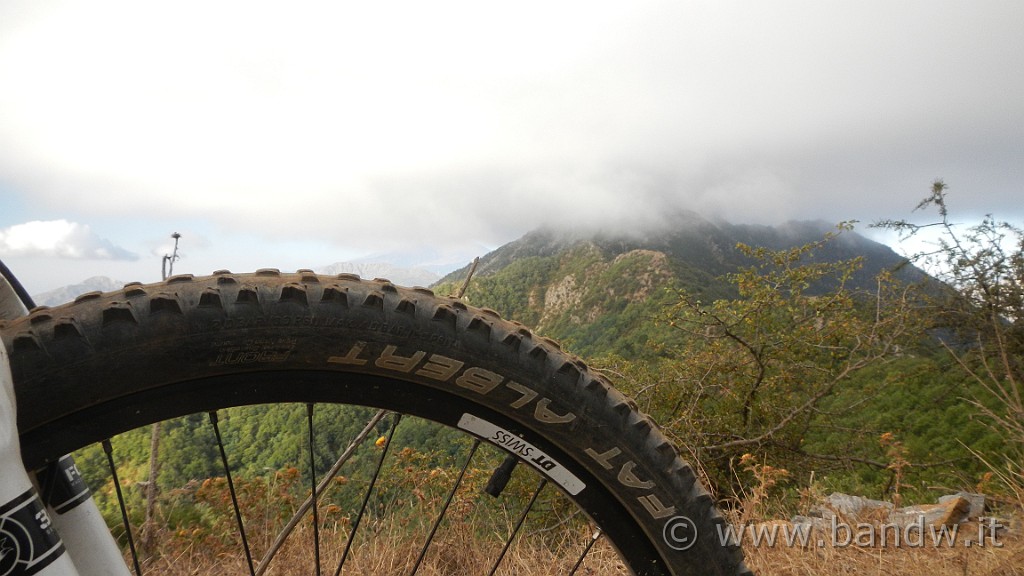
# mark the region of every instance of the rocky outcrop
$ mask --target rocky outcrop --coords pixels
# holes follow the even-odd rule
[[[582,293],[579,289],[575,275],[570,274],[549,286],[545,293],[544,300],[544,314],[556,314],[561,313],[579,304],[582,297]]]
[[[673,277],[668,256],[661,252],[643,249],[633,250],[619,254],[610,260],[592,243],[582,243],[562,257],[558,273],[542,292],[539,288],[529,295],[530,308],[541,308],[537,329],[542,332],[551,325],[560,321],[575,325],[592,323],[608,312],[609,303],[637,303],[648,299],[658,290],[670,284]]]
[[[961,492],[939,498],[938,502],[933,504],[920,504],[897,508],[892,503],[839,493],[834,493],[825,498],[821,504],[811,509],[807,516],[797,516],[792,519],[793,525],[819,528],[837,521],[850,525],[868,524],[879,525],[889,525],[904,528],[918,526],[953,526],[982,516],[985,508],[985,496],[978,494]]]

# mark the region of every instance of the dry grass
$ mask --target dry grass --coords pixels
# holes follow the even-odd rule
[[[844,522],[835,529],[829,524],[811,532],[809,538],[786,541],[784,530],[792,530],[792,523],[770,520],[786,512],[786,507],[771,496],[773,486],[789,473],[744,455],[741,464],[750,475],[751,480],[743,491],[732,498],[738,505],[728,513],[733,524],[748,526],[743,542],[748,567],[760,576],[784,576],[809,574],[855,576],[876,576],[898,574],[919,576],[1024,576],[1024,538],[1021,511],[1008,503],[1009,510],[1016,519],[997,521],[1006,524],[993,535],[993,521],[970,521],[957,526],[952,540],[938,528],[925,527],[924,538],[917,534],[896,533],[891,526],[883,531],[878,524],[889,520],[881,518],[869,528],[857,521]],[[813,481],[803,492],[800,507],[804,513],[823,498]],[[751,540],[751,527],[762,534],[776,528],[774,546],[764,539],[756,546]],[[900,444],[889,438],[890,456],[896,464],[901,461]]]
[[[978,523],[963,524],[955,545],[895,546],[834,546],[826,539],[822,545],[800,546],[745,546],[748,566],[760,576],[784,576],[810,574],[856,576],[876,576],[896,574],[915,576],[1024,576],[1024,539],[1018,531],[1000,533],[995,546],[990,540],[983,548],[977,545]],[[343,574],[408,575],[421,549],[425,533],[410,534],[407,527],[376,527],[358,538],[345,565]],[[482,541],[462,525],[453,525],[440,531],[417,573],[426,576],[469,576],[489,573],[501,545],[497,538]],[[171,576],[248,573],[244,557],[224,550],[216,551],[185,539],[172,537],[162,550],[145,561],[143,571]],[[580,533],[578,540],[556,549],[519,540],[502,562],[497,574],[533,576],[568,574],[586,542],[586,536]],[[314,573],[313,534],[308,524],[300,527],[267,572],[268,576],[307,576]],[[599,541],[576,573],[580,575],[628,574],[610,545]],[[348,533],[342,527],[322,531],[321,565],[324,574],[334,574]]]
[[[425,534],[409,534],[406,528],[376,527],[369,534],[357,539],[345,563],[343,574],[394,576],[410,574],[423,546]],[[503,543],[497,539],[482,541],[457,525],[439,533],[416,573],[425,576],[464,576],[489,574]],[[217,553],[196,543],[172,537],[159,551],[144,560],[143,572],[174,576],[249,573],[243,555],[222,551]],[[569,574],[585,545],[585,539],[574,550],[549,548],[518,541],[501,561],[497,574],[514,575]],[[308,525],[298,529],[267,570],[267,576],[307,576],[314,573],[315,561],[312,530]],[[628,574],[615,552],[607,543],[599,542],[590,552],[576,573],[580,575],[611,574]],[[344,529],[321,530],[322,545],[320,562],[323,574],[335,574],[348,534]],[[263,549],[255,549],[253,555],[258,557]]]
[[[808,574],[870,576],[887,574],[932,575],[1024,576],[1024,523],[1017,521],[980,547],[978,523],[961,525],[956,543],[873,546],[854,537],[849,546],[833,546],[831,535],[814,533],[806,546],[787,546],[781,537],[774,546],[744,542],[748,567],[761,576]],[[225,481],[221,478],[208,480],[168,494],[166,523],[159,530],[160,547],[144,554],[143,573],[173,576],[248,573]],[[410,466],[411,472],[388,474],[387,495],[366,516],[355,537],[343,574],[408,575],[416,562],[449,484],[448,471]],[[489,573],[536,478],[529,477],[510,484],[500,502],[479,494],[489,474],[486,469],[470,469],[416,574],[430,576],[469,576]],[[581,515],[568,512],[557,499],[543,499],[502,561],[496,574],[534,576],[570,573],[590,539],[593,528]],[[304,485],[296,469],[284,469],[271,478],[237,479],[236,483],[254,559],[258,561],[302,499],[295,492]],[[352,513],[332,498],[352,486],[340,477],[319,508],[322,574],[334,574],[351,532]],[[307,514],[270,566],[267,576],[306,576],[316,573],[312,521]],[[768,494],[773,481],[786,473],[762,464],[751,464],[757,488],[736,496],[741,505],[731,512],[736,522],[754,522],[779,515]],[[628,574],[612,546],[600,539],[575,573],[582,576]],[[189,504],[178,507],[191,514],[179,517],[173,514],[175,498]],[[401,452],[403,465],[414,463],[414,453]]]
[[[934,546],[929,542],[922,546],[870,546],[833,546],[829,537],[819,547],[815,541],[808,548],[780,546],[745,546],[748,566],[757,574],[764,576],[784,576],[809,574],[867,576],[902,574],[914,576],[1024,576],[1024,541],[1018,528],[1014,531],[1002,533],[994,542],[988,541],[984,547],[977,545],[978,526],[977,522],[962,524],[955,545]],[[972,540],[969,547],[966,540]]]
[[[782,522],[761,522],[752,526],[780,528],[774,545],[754,545],[747,531],[743,542],[749,568],[761,576],[810,574],[864,576],[903,574],[914,576],[1024,576],[1024,524],[1019,519],[991,540],[989,526],[975,522],[959,525],[954,542],[942,539],[937,544],[929,534],[895,545],[890,530],[887,545],[875,545],[860,536],[866,533],[857,527],[834,537],[829,529],[814,531],[804,545],[787,545],[781,530],[792,525]],[[145,555],[144,572],[173,576],[248,573],[223,481],[210,480],[194,494],[213,508],[217,521],[192,529],[161,529],[160,548]],[[498,521],[482,525],[474,512],[483,508],[476,485],[460,492],[416,573],[428,576],[464,576],[489,574],[514,523],[515,512],[498,513]],[[343,574],[410,575],[438,512],[435,498],[397,500],[393,509],[416,511],[366,518],[356,534]],[[551,519],[558,507],[554,501],[547,502],[547,522],[528,522],[502,561],[496,574],[534,576],[569,573],[588,543],[593,529],[582,517],[566,516],[552,526]],[[247,529],[254,559],[259,560],[294,508],[294,502],[266,492],[262,483],[241,483]],[[307,515],[270,565],[267,576],[305,576],[316,573],[311,519]],[[334,574],[351,531],[350,517],[330,503],[320,508],[321,565],[323,574]],[[609,544],[600,539],[576,574],[587,575],[628,573]],[[736,522],[755,522],[763,516],[734,513]],[[746,510],[761,510],[763,501],[744,501]],[[427,488],[424,483],[412,491]]]

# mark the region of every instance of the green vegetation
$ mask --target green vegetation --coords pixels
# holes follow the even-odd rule
[[[993,474],[1010,495],[1020,499],[1022,448],[1019,372],[1024,344],[1020,335],[1021,234],[1017,228],[990,219],[963,234],[948,222],[943,185],[937,182],[935,194],[920,206],[938,208],[947,237],[935,253],[910,258],[931,276],[889,251],[853,234],[850,225],[814,238],[822,227],[793,225],[785,232],[702,223],[647,242],[599,239],[554,242],[548,233],[522,239],[509,253],[528,252],[533,256],[486,272],[470,288],[466,299],[527,323],[608,371],[617,385],[636,399],[692,457],[722,500],[742,493],[749,479],[739,461],[746,456],[787,471],[775,484],[775,491],[795,497],[812,483],[820,491],[842,490],[875,497],[930,501],[940,491],[964,488],[994,490]],[[516,306],[506,308],[495,288],[511,286],[524,290]],[[909,234],[920,231],[904,222],[882,223]]]
[[[944,185],[939,181],[920,207],[936,209],[941,237],[934,252],[903,258],[854,234],[847,224],[826,233],[818,226],[781,231],[702,224],[645,242],[607,238],[555,238],[549,232],[533,234],[487,257],[464,298],[469,304],[493,309],[557,340],[602,370],[656,420],[696,466],[719,500],[746,518],[766,517],[767,509],[791,515],[810,494],[842,491],[900,502],[930,502],[937,494],[962,489],[985,491],[1002,502],[1024,506],[1024,373],[1024,232],[991,218],[964,232],[950,223]],[[221,416],[225,445],[252,511],[267,526],[283,523],[309,490],[304,406],[260,406],[226,410]],[[166,529],[209,547],[228,530],[212,513],[224,504],[223,471],[205,414],[169,422],[163,431],[162,517]],[[408,505],[435,505],[467,450],[467,439],[449,430],[414,419],[392,440],[397,454],[373,503],[376,515],[390,509],[397,521],[419,526],[422,517]],[[316,412],[317,474],[323,474],[371,416],[370,409],[324,407]],[[372,443],[355,454],[323,505],[329,521],[342,529],[352,520],[360,491],[343,488],[368,483],[380,448]],[[126,487],[146,478],[147,429],[114,439]],[[112,525],[119,526],[119,514],[99,447],[77,455]],[[479,489],[501,457],[492,451],[468,473],[477,493],[459,500],[463,515],[486,510],[508,519],[501,502],[478,497]],[[547,500],[540,521],[583,530],[586,522],[564,518],[564,503]],[[456,273],[434,288],[438,293],[456,293],[462,279]],[[881,223],[911,236],[925,229],[902,221]],[[142,490],[127,489],[132,510],[141,510]],[[524,497],[531,488],[518,479],[510,490]],[[386,420],[371,435],[383,439],[390,428]],[[484,523],[480,529],[497,534],[508,527]]]

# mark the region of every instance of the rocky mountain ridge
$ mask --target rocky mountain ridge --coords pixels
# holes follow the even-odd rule
[[[630,231],[538,229],[481,257],[466,299],[472,304],[492,308],[555,338],[570,342],[579,354],[598,354],[622,348],[638,352],[644,347],[652,322],[672,301],[674,291],[682,289],[708,300],[735,296],[725,276],[755,262],[736,247],[741,244],[780,250],[818,242],[838,228],[823,221],[787,223],[779,226],[739,225],[705,219],[693,213],[681,213],[666,227]],[[856,288],[873,289],[877,273],[890,269],[907,281],[923,280],[925,276],[889,247],[848,229],[838,234],[809,257],[814,261],[833,261],[861,258],[864,264],[849,283]],[[465,267],[446,276],[437,284],[443,293],[462,283],[469,269]]]

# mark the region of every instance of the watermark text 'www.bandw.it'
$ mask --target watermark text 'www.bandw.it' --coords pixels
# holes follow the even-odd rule
[[[861,523],[850,525],[833,516],[828,524],[804,524],[774,523],[752,524],[734,526],[729,524],[718,526],[718,536],[722,544],[732,542],[742,546],[765,547],[785,546],[790,547],[823,547],[827,545],[838,548],[847,547],[906,547],[910,548],[939,547],[1003,547],[997,538],[1005,527],[992,518],[983,518],[976,527],[956,524],[951,526],[926,524],[922,517],[918,522],[905,525]]]

